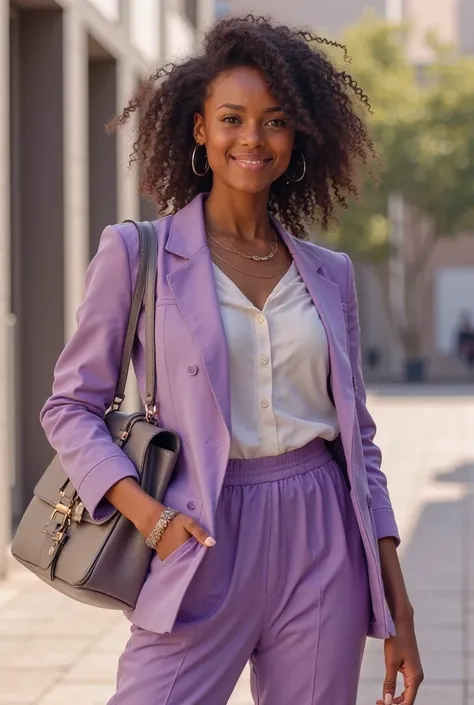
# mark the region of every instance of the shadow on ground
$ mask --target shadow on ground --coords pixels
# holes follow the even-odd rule
[[[408,589],[415,608],[417,632],[425,675],[425,681],[418,696],[417,705],[474,705],[474,461],[437,473],[407,544],[402,551],[402,561]],[[370,640],[367,648],[359,694],[358,705],[367,705],[379,697],[384,673],[383,644]]]

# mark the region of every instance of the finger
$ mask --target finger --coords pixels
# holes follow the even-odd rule
[[[393,700],[393,696],[389,693],[385,693],[384,700],[378,700],[376,701],[376,705],[396,705],[397,701],[398,700]]]
[[[395,662],[387,661],[386,664],[386,672],[383,687],[384,705],[391,705],[396,691],[396,685],[398,670],[397,664]]]
[[[186,531],[194,537],[198,542],[207,547],[213,547],[216,543],[215,539],[196,522],[191,519],[185,524]]]

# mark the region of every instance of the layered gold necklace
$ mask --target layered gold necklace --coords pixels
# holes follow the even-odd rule
[[[258,255],[251,255],[240,251],[225,237],[222,238],[227,246],[218,240],[206,229],[206,233],[211,241],[223,250],[230,253],[235,254],[244,259],[256,262],[264,262],[272,260],[278,252],[279,247],[278,238],[274,231],[275,238],[271,246],[271,250],[269,254],[264,256]],[[232,269],[246,276],[253,278],[269,280],[281,275],[283,270],[282,268],[270,275],[260,275],[246,271],[234,265],[226,259],[218,254],[214,249],[209,248],[213,256],[224,263]]]
[[[275,238],[271,246],[271,250],[269,254],[264,256],[247,254],[240,251],[232,245],[228,239],[222,236],[222,240],[229,245],[226,247],[219,241],[207,230],[205,231],[211,240],[224,250],[231,253],[236,254],[240,257],[258,262],[263,261],[268,261],[273,259],[278,250],[278,240],[276,234],[274,233]]]

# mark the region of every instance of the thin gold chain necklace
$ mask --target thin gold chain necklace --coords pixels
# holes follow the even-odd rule
[[[244,253],[240,251],[231,244],[227,238],[222,239],[231,247],[226,247],[219,241],[206,229],[206,232],[210,239],[219,246],[223,250],[231,253],[236,254],[245,259],[252,260],[257,262],[266,261],[273,259],[278,250],[278,240],[275,233],[275,239],[271,247],[272,247],[271,252],[267,255],[263,256],[255,255],[251,255]]]
[[[220,256],[210,249],[211,254],[218,259],[234,270],[243,274],[249,277],[254,278],[265,280],[273,279],[283,274],[283,267],[277,272],[271,275],[258,275],[247,272],[235,266]]]

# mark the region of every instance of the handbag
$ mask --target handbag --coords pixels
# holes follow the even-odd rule
[[[14,557],[25,567],[58,591],[80,602],[99,607],[124,610],[134,607],[148,572],[153,552],[132,523],[116,510],[100,521],[95,521],[86,510],[82,501],[56,456],[35,486],[34,495],[21,520],[14,537],[11,550]],[[158,501],[162,500],[172,475],[180,448],[180,440],[176,432],[160,428],[155,419],[155,393],[156,371],[155,348],[155,303],[157,252],[156,232],[152,224],[133,222],[139,233],[140,259],[136,284],[133,296],[117,384],[113,401],[105,415],[104,420],[113,441],[122,448],[137,470],[141,487]],[[121,411],[138,322],[143,306],[145,318],[146,395],[144,412],[128,414]]]

